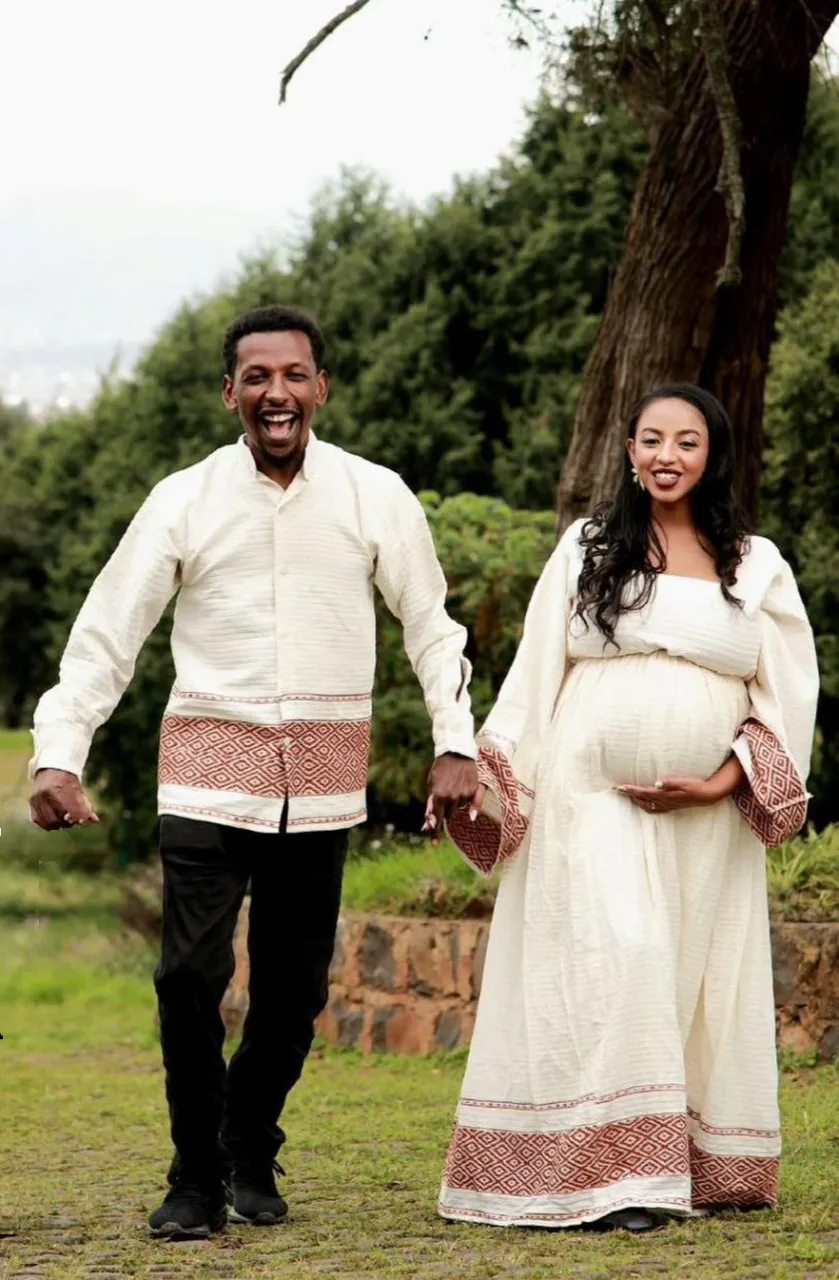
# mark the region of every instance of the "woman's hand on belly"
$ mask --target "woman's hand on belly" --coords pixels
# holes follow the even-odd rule
[[[689,777],[660,779],[650,786],[625,785],[614,788],[621,794],[625,795],[639,807],[650,813],[671,812],[694,807],[706,807],[717,803],[730,796],[745,779],[745,774],[737,757],[732,754],[721,768],[709,779]]]

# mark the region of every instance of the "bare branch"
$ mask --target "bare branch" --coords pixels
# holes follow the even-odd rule
[[[552,61],[558,62],[564,50],[558,36],[559,19],[556,12],[532,4],[527,0],[502,0],[502,8],[508,12],[513,20],[516,35],[510,39],[514,48],[530,48],[529,31],[544,47],[544,56],[546,65]]]
[[[739,115],[728,72],[729,64],[724,26],[716,0],[695,0],[699,29],[710,87],[716,108],[722,137],[722,157],[719,175],[718,188],[724,199],[729,225],[725,259],[717,278],[720,285],[736,285],[741,280],[740,251],[745,222],[745,193],[741,167],[742,138]]]
[[[288,64],[283,71],[280,84],[279,105],[285,104],[288,87],[291,79],[309,57],[344,23],[367,5],[370,0],[354,0],[340,12],[331,18],[307,43],[304,47]]]

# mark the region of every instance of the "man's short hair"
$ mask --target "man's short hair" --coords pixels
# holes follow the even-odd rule
[[[253,309],[236,318],[230,325],[225,334],[223,346],[223,361],[226,374],[233,379],[236,366],[238,346],[241,339],[253,333],[296,331],[306,334],[309,338],[317,371],[323,368],[325,353],[325,340],[321,331],[312,317],[298,308],[273,305]]]

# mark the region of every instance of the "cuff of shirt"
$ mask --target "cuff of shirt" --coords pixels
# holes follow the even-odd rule
[[[468,723],[464,724],[462,717],[458,717],[459,723],[455,724],[443,721],[439,722],[435,721],[433,734],[434,742],[435,758],[448,753],[456,754],[473,760],[477,759],[478,751],[474,736],[472,718],[470,714],[467,718]]]
[[[31,781],[39,770],[47,768],[61,770],[71,773],[81,780],[90,745],[85,735],[70,727],[64,727],[54,732],[36,734],[34,755],[30,761],[28,772]]]

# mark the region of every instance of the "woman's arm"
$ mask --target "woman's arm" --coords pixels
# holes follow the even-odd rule
[[[721,767],[707,780],[696,778],[667,778],[659,780],[652,786],[637,786],[627,785],[615,789],[625,795],[648,813],[669,812],[687,808],[714,805],[733,795],[747,778],[742,765],[736,755],[732,753]]]

